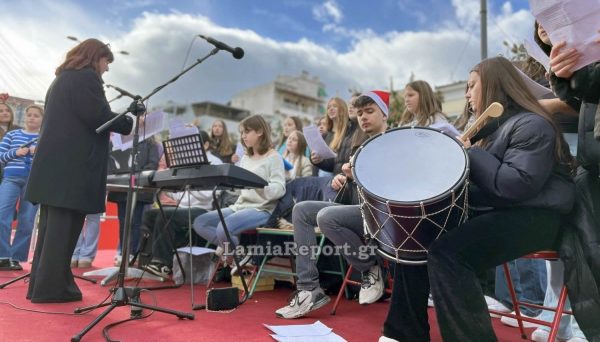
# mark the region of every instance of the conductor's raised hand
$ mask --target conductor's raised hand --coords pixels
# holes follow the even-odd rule
[[[146,114],[146,109],[145,105],[140,101],[136,100],[129,105],[128,110],[130,112],[134,115],[139,116],[144,114],[145,112]]]

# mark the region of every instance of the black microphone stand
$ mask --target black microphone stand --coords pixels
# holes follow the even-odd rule
[[[130,171],[128,184],[124,231],[124,238],[122,244],[122,261],[120,265],[116,286],[110,290],[114,293],[110,302],[103,303],[96,305],[75,309],[75,313],[80,313],[90,311],[99,307],[110,306],[104,311],[78,334],[71,338],[71,342],[78,342],[90,330],[113,310],[117,307],[129,305],[133,308],[146,309],[162,312],[174,315],[181,319],[186,318],[192,320],[195,318],[194,314],[172,310],[142,303],[139,299],[140,288],[125,287],[124,284],[129,262],[129,249],[131,229],[131,223],[133,214],[134,200],[136,190],[134,190],[136,162],[136,156],[138,151],[139,135],[139,118],[138,113],[133,113],[136,117],[131,155],[132,155],[133,166]],[[136,96],[135,104],[142,104],[149,98],[168,85],[174,82],[181,76],[214,54],[218,53],[219,49],[215,47],[211,52],[188,67],[164,84],[154,89],[151,93],[144,97]],[[137,106],[130,106],[129,109],[119,114],[95,130],[99,134],[105,131],[114,122]]]

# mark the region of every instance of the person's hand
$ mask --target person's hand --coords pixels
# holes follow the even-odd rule
[[[25,156],[29,153],[29,149],[28,147],[24,147],[22,148],[18,148],[16,152],[16,155],[20,157]]]
[[[233,154],[231,158],[231,162],[234,163],[235,163],[239,162],[240,158],[237,154]]]
[[[351,179],[352,177],[352,173],[350,163],[344,163],[341,169],[343,173],[346,177]]]
[[[32,146],[30,147],[29,148],[29,154],[30,152],[33,156],[35,154],[36,146]]]
[[[144,104],[140,101],[134,100],[130,105],[128,108],[128,111],[132,113],[134,115],[138,116],[142,115],[146,112],[146,108]]]
[[[320,164],[318,163],[322,162],[322,158],[315,153],[313,152],[311,152],[311,160],[313,164]]]
[[[347,179],[346,176],[342,175],[343,174],[338,174],[333,178],[331,186],[336,191],[340,190],[346,182]]]
[[[557,77],[567,79],[571,78],[573,73],[572,69],[574,68],[578,61],[581,55],[577,50],[573,48],[563,51],[562,50],[566,45],[566,41],[561,41],[561,42],[553,46],[550,55],[550,66],[551,70],[555,73]]]
[[[456,137],[463,145],[467,149],[471,147],[472,145],[470,141],[471,140],[461,135]]]

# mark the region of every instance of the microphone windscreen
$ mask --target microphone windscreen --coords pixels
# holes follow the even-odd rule
[[[233,51],[233,56],[235,59],[239,59],[243,58],[244,54],[244,50],[242,48],[238,47],[236,47]]]

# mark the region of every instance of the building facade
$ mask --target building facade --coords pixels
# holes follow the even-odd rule
[[[324,85],[317,76],[310,76],[308,72],[304,71],[298,76],[279,75],[274,81],[262,85],[247,89],[233,96],[230,102],[231,106],[248,110],[252,114],[271,115],[281,118],[291,116],[296,116],[307,122],[314,122],[315,119],[325,113],[325,102],[326,94]]]

